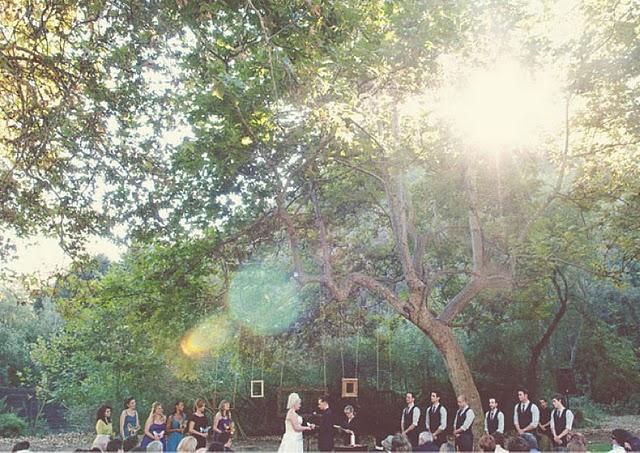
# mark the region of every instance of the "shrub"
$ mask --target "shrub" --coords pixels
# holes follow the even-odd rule
[[[0,415],[0,437],[15,437],[20,436],[27,428],[27,422],[17,415],[12,413],[5,413]]]

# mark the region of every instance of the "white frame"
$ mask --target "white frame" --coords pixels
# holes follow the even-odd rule
[[[264,396],[264,381],[262,380],[251,380],[251,398],[263,398]],[[254,391],[254,385],[258,385],[259,391]]]

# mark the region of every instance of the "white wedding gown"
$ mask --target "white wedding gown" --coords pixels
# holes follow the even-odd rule
[[[304,448],[303,433],[294,431],[293,427],[288,417],[285,421],[285,432],[282,439],[280,446],[278,450],[279,453],[299,453],[303,452]],[[303,418],[297,415],[299,424],[302,424]]]

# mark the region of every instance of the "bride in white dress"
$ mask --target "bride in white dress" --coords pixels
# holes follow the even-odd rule
[[[303,419],[297,413],[301,406],[301,399],[297,393],[291,393],[288,398],[287,409],[288,409],[285,421],[285,431],[278,452],[281,453],[294,453],[303,452],[304,447],[303,438],[303,431],[309,431],[315,429],[314,425],[302,426]]]

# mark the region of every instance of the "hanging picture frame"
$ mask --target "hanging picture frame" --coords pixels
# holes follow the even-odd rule
[[[342,398],[358,398],[358,378],[342,378]]]
[[[264,396],[264,381],[262,380],[251,380],[251,398],[263,398]]]

